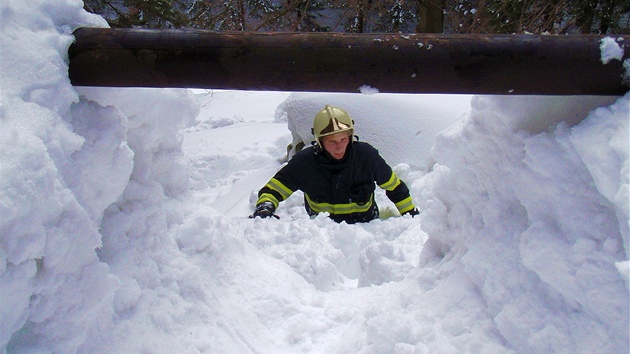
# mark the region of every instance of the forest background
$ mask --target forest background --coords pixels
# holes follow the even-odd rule
[[[399,0],[169,0],[85,0],[85,10],[105,17],[111,27],[174,28],[202,29],[221,31],[249,31],[389,33],[516,34],[630,34],[630,0]]]

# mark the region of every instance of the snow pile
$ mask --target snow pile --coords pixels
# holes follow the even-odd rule
[[[429,237],[421,256],[420,273],[437,272],[439,278],[455,277],[468,283],[472,290],[469,300],[485,304],[484,316],[493,322],[494,330],[513,349],[524,352],[622,352],[628,349],[628,290],[615,266],[616,262],[627,260],[628,214],[628,95],[611,106],[594,110],[584,122],[572,128],[563,121],[555,129],[534,135],[516,128],[541,113],[533,98],[505,97],[475,97],[471,117],[441,135],[433,149],[436,164],[430,174],[413,185],[413,191],[421,195],[425,214],[422,225]],[[545,98],[557,106],[574,107],[582,98]],[[602,167],[609,168],[610,178],[605,180],[595,177],[602,172]],[[609,190],[608,197],[601,190]]]
[[[0,75],[2,82],[2,98],[0,112],[0,243],[0,318],[0,346],[5,349],[10,339],[18,345],[23,342],[42,342],[51,351],[73,351],[85,341],[88,330],[103,316],[108,316],[117,280],[108,273],[108,267],[98,260],[95,249],[102,243],[98,228],[104,207],[113,202],[126,185],[125,174],[129,175],[131,154],[114,123],[103,132],[103,136],[93,141],[96,125],[86,126],[81,119],[74,120],[71,105],[79,100],[77,94],[69,83],[64,55],[73,39],[71,33],[72,27],[80,25],[102,26],[106,22],[84,12],[80,1],[51,3],[47,1],[36,1],[27,6],[18,1],[3,1],[0,7],[2,32],[1,41]],[[95,171],[93,157],[100,154],[100,165]],[[93,194],[87,186],[103,190],[104,194]],[[115,162],[116,158],[127,161],[126,165]],[[82,131],[85,135],[76,134],[75,130]]]
[[[23,2],[11,0],[1,3],[0,199],[0,350],[4,352],[69,352],[109,353],[236,352],[288,353],[305,352],[407,353],[462,352],[628,352],[628,173],[629,97],[473,97],[457,96],[283,94],[220,91],[195,95],[187,90],[73,88],[68,81],[66,58],[72,29],[81,25],[104,26],[105,22],[84,12],[80,1],[68,0]],[[281,165],[292,139],[310,140],[310,118],[327,103],[345,108],[356,120],[358,136],[376,146],[409,185],[422,214],[415,218],[390,218],[359,225],[336,224],[323,215],[311,220],[305,213],[301,193],[296,193],[279,207],[280,220],[248,219],[255,193]],[[389,208],[383,192],[376,196],[381,208]]]
[[[75,352],[99,326],[111,325],[113,316],[120,315],[121,300],[115,291],[128,283],[114,275],[120,263],[148,261],[147,243],[156,243],[174,217],[165,207],[164,200],[188,193],[189,161],[183,156],[180,146],[183,138],[175,133],[192,122],[199,110],[191,93],[183,90],[160,95],[146,90],[83,90],[90,98],[80,97],[68,81],[66,52],[73,39],[71,32],[77,26],[106,26],[105,21],[84,11],[82,1],[38,1],[26,3],[10,1],[2,3],[2,57],[0,61],[2,81],[0,199],[1,230],[0,269],[2,288],[0,303],[1,318],[0,345],[4,350],[17,351],[22,349],[61,352]],[[142,253],[127,238],[138,237]]]

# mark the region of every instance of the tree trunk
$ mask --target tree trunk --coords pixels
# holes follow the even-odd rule
[[[418,23],[416,27],[416,33],[443,33],[443,23],[444,21],[443,16],[444,8],[443,1],[439,0],[418,0],[418,4],[417,11]]]
[[[244,0],[238,0],[238,8],[239,16],[238,14],[239,22],[238,26],[240,31],[244,31],[246,30],[245,26],[246,20],[245,21],[246,15]]]
[[[576,24],[582,34],[589,34],[593,25],[595,10],[599,1],[591,0],[580,0],[578,7],[577,13],[575,14],[576,20]]]
[[[357,33],[363,33],[364,31],[365,10],[365,0],[358,0],[357,3],[357,22],[356,29]]]
[[[613,19],[616,2],[615,0],[604,0],[602,3],[602,14],[599,31],[602,35],[607,33]]]

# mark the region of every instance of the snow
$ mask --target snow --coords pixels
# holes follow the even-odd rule
[[[363,85],[359,87],[359,91],[363,94],[367,95],[371,95],[379,93],[379,90],[376,88],[372,87],[368,85]]]
[[[614,38],[609,37],[605,37],[600,41],[601,60],[603,64],[607,64],[614,59],[622,61],[624,52],[623,48],[618,44]]]
[[[620,97],[562,97],[389,95],[365,88],[355,94],[91,88],[71,87],[67,75],[67,49],[77,26],[106,26],[105,21],[84,11],[79,0],[1,2],[0,83],[0,349],[12,353],[137,353],[241,353],[352,352],[357,353],[564,352],[624,353],[629,351],[629,146],[630,94]],[[308,122],[317,108],[329,103],[349,110],[361,139],[375,145],[409,186],[421,213],[418,217],[393,217],[358,225],[336,224],[323,215],[311,220],[303,209],[300,192],[279,206],[280,220],[248,219],[257,191],[282,164],[294,139],[308,140]],[[376,196],[385,213],[394,214],[383,193]]]

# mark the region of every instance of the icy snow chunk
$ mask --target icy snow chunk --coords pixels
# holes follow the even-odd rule
[[[600,42],[601,60],[603,64],[608,64],[612,59],[623,60],[624,51],[617,43],[613,38],[607,37],[601,40]]]
[[[379,90],[376,88],[372,87],[368,85],[363,85],[359,87],[359,90],[362,94],[367,95],[371,95],[379,93]]]

